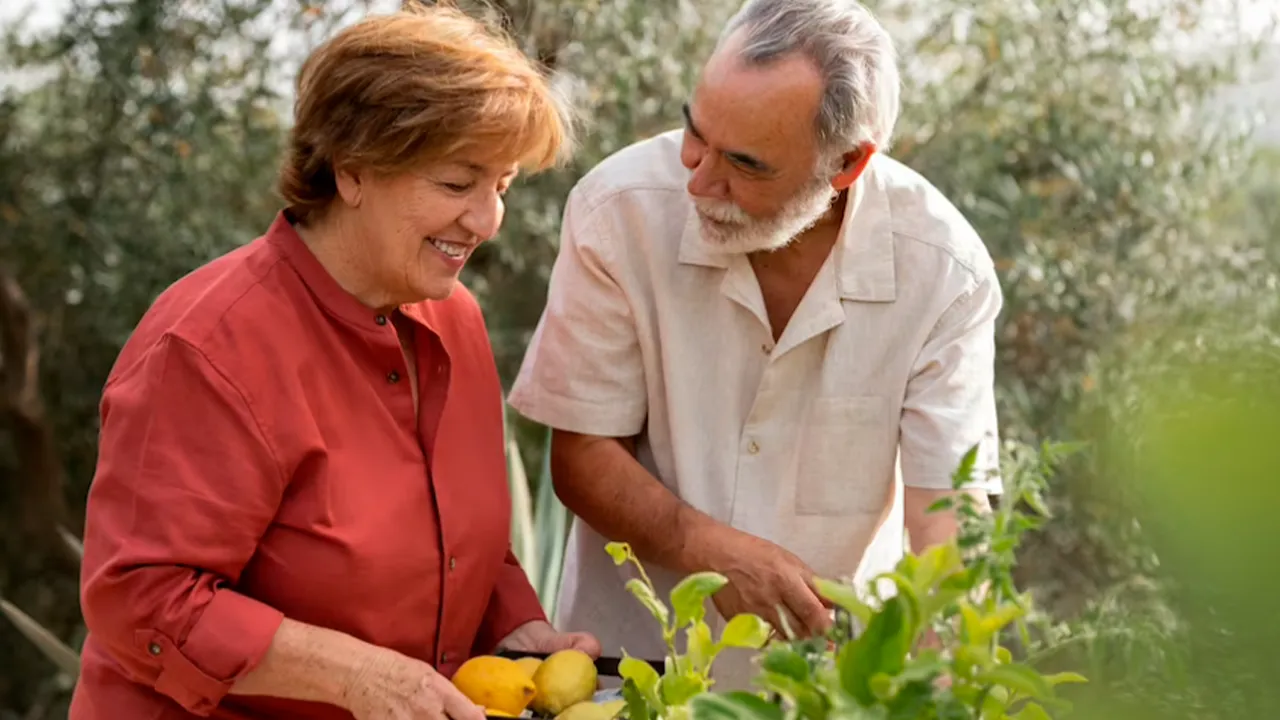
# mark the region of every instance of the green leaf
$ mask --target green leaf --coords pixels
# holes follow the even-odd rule
[[[949,496],[940,499],[931,504],[927,509],[925,513],[936,513],[952,509],[955,504],[955,498]]]
[[[930,684],[922,682],[912,682],[902,687],[888,703],[888,720],[916,720],[930,716],[934,704],[933,689]]]
[[[797,680],[789,676],[765,670],[756,679],[756,684],[767,691],[775,693],[791,702],[797,709],[802,717],[808,720],[828,720],[829,703],[824,695],[813,684]]]
[[[699,674],[690,672],[665,674],[660,680],[660,690],[663,701],[669,706],[673,706],[686,704],[690,699],[707,689],[707,683],[705,678]]]
[[[763,657],[761,661],[761,667],[766,671],[791,678],[800,682],[808,680],[810,671],[808,662],[797,652],[786,646],[780,645],[769,650]]]
[[[841,686],[860,703],[867,707],[876,702],[868,683],[871,676],[878,672],[895,675],[902,671],[910,643],[909,630],[906,620],[905,602],[900,595],[887,600],[881,610],[873,616],[866,629],[857,639],[849,643],[840,651],[837,663]]]
[[[929,650],[922,653],[910,661],[898,676],[898,681],[902,683],[917,682],[917,681],[930,682],[937,676],[945,672],[949,665],[939,655],[936,651]]]
[[[1088,679],[1083,676],[1073,672],[1062,672],[1051,675],[1044,676],[1044,680],[1052,686],[1060,684],[1075,683],[1089,683]]]
[[[1022,498],[1031,509],[1037,514],[1045,518],[1052,518],[1053,516],[1050,510],[1045,503],[1042,496],[1039,492],[1031,491],[1023,493]]]
[[[816,578],[814,584],[819,595],[848,612],[864,627],[869,623],[873,613],[872,609],[859,598],[855,588],[847,584],[836,582],[821,578]]]
[[[654,714],[644,692],[639,689],[635,680],[628,677],[622,684],[621,692],[626,703],[626,708],[629,720],[649,720]],[[656,672],[654,684],[656,696]]]
[[[636,689],[645,700],[648,705],[656,711],[661,711],[663,705],[659,691],[660,677],[654,667],[647,662],[631,657],[624,652],[624,656],[619,663],[619,675],[626,681],[633,683]]]
[[[922,621],[919,595],[912,580],[899,572],[882,573],[880,577],[890,579],[897,586],[897,594],[894,599],[901,604],[903,612],[902,621],[905,627],[904,632],[909,639],[913,639],[916,629]]]
[[[979,631],[984,642],[1015,619],[1025,614],[1025,608],[1013,603],[1004,603],[995,610],[981,617],[979,625]]]
[[[1033,668],[1020,664],[996,664],[978,675],[976,679],[978,683],[994,683],[1025,696],[1040,699],[1054,696],[1051,685],[1037,672]]]
[[[540,571],[537,579],[536,590],[547,615],[554,616],[555,606],[559,594],[568,534],[569,512],[556,494],[550,468],[550,446],[552,434],[549,428],[545,432],[541,453],[543,460],[538,480],[537,495],[534,507],[534,525],[539,556],[538,566]]]
[[[700,673],[705,673],[719,649],[714,642],[710,628],[704,621],[698,620],[688,627],[686,631],[687,651],[687,663],[690,669]]]
[[[705,693],[695,697],[689,702],[693,720],[783,720],[784,716],[782,708],[755,695],[740,691],[735,691],[723,694]]]
[[[637,579],[627,580],[626,588],[645,606],[664,629],[668,627],[669,619],[668,609],[657,597],[649,586]]]
[[[964,570],[963,560],[958,546],[953,543],[945,543],[932,546],[921,555],[919,564],[914,579],[916,588],[922,593],[927,589],[935,587],[944,578]]]
[[[892,698],[896,690],[894,678],[882,672],[876,672],[866,681],[873,696],[882,701]]]
[[[630,546],[626,543],[614,542],[609,542],[606,546],[606,550],[613,560],[616,565],[620,566],[627,562],[631,554]]]
[[[0,597],[0,614],[5,615],[26,638],[62,671],[74,678],[79,676],[80,669],[80,658],[78,654],[35,620],[4,599]]]
[[[735,616],[727,623],[721,635],[720,644],[725,647],[757,649],[763,647],[768,640],[772,629],[762,618],[753,614],[743,613]]]
[[[508,434],[507,443],[507,463],[508,487],[511,500],[510,527],[510,540],[512,551],[517,558],[521,567],[533,583],[541,577],[540,569],[541,553],[537,542],[538,538],[535,531],[534,505],[530,490],[530,484],[524,468],[524,461],[515,438]]]
[[[705,600],[729,582],[725,576],[714,572],[699,572],[684,577],[670,592],[671,605],[676,617],[676,628],[681,628],[694,622],[701,621],[705,616]]]
[[[972,480],[973,470],[976,465],[976,461],[979,445],[975,444],[965,453],[952,477],[954,489],[959,489]]]
[[[1052,720],[1051,716],[1038,704],[1030,701],[1017,712],[1009,716],[1011,720]]]

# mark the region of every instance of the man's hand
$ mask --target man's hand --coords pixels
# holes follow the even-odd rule
[[[593,635],[583,632],[559,632],[546,621],[532,621],[520,626],[499,643],[499,648],[504,649],[548,654],[567,649],[578,649],[595,659],[601,655],[601,644]]]
[[[784,630],[776,609],[780,606],[787,615],[788,627],[801,638],[823,634],[833,624],[829,605],[817,593],[813,583],[816,573],[798,557],[775,544],[748,534],[726,529],[729,535],[714,554],[713,569],[729,578],[729,583],[712,597],[717,610],[727,620],[740,613],[753,613],[768,621],[779,634]]]

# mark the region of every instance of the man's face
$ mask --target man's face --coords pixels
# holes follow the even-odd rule
[[[762,68],[746,67],[735,57],[739,39],[733,37],[708,61],[687,107],[682,162],[692,173],[687,187],[699,213],[703,234],[710,244],[725,252],[744,253],[781,248],[821,219],[837,194],[830,181],[838,170],[819,155],[813,128],[824,86],[815,65],[800,56],[780,60]]]

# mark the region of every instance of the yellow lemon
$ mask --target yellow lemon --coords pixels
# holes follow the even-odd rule
[[[541,715],[555,716],[574,704],[590,700],[596,691],[598,678],[596,667],[590,656],[579,650],[572,649],[555,652],[540,664],[532,677],[536,690],[536,695],[528,706]]]
[[[452,681],[462,694],[491,713],[514,717],[519,716],[536,695],[536,687],[524,669],[513,660],[501,657],[486,655],[472,658],[462,664],[453,676]]]
[[[591,701],[577,702],[565,708],[563,712],[556,716],[556,720],[612,720],[627,702],[620,700],[612,700],[608,702],[595,702]]]
[[[515,660],[516,663],[532,678],[537,669],[540,665],[542,661],[538,658],[534,657],[522,657]]]
[[[625,705],[625,700],[615,700],[604,703],[597,703],[593,701],[586,701],[573,704],[556,716],[555,720],[612,720]]]

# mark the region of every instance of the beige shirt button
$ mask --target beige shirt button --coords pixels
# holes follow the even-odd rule
[[[767,343],[761,345],[761,351],[766,355],[772,353],[772,346]]]
[[[749,442],[747,449],[750,454],[754,455],[758,453],[760,448],[757,442],[753,440],[754,441]]]

